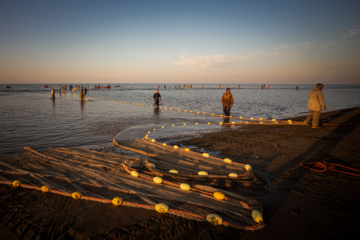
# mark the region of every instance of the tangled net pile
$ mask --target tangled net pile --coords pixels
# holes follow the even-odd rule
[[[24,148],[28,151],[11,158],[0,156],[0,183],[15,185],[88,200],[149,209],[155,209],[160,212],[165,212],[186,218],[201,221],[207,221],[216,225],[220,224],[246,230],[255,230],[264,227],[263,220],[253,216],[255,212],[261,215],[263,211],[261,206],[255,199],[227,190],[217,188],[212,186],[229,185],[236,183],[245,185],[249,183],[254,176],[251,170],[246,170],[243,164],[228,163],[212,157],[205,157],[198,153],[170,147],[164,147],[145,139],[126,142],[119,144],[114,137],[114,145],[146,155],[139,158],[113,153],[105,153],[97,151],[79,148],[74,149],[60,148],[51,148],[41,151],[36,151],[31,148]],[[206,171],[209,175],[197,175],[200,170]],[[189,185],[189,189],[179,188],[185,184]],[[229,173],[235,173],[238,175],[230,177]],[[155,179],[162,181],[155,183]],[[169,209],[164,210],[163,205]],[[171,170],[177,169],[177,173]]]

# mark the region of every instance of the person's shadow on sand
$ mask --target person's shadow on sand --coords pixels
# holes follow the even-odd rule
[[[329,115],[323,119],[324,123],[332,121],[336,122],[340,118],[344,118],[345,113],[353,116],[347,120],[341,119],[342,124],[337,126],[326,126],[327,129],[334,128],[331,132],[319,138],[304,151],[282,165],[277,170],[280,176],[276,185],[263,199],[264,213],[265,223],[270,221],[275,215],[287,214],[283,227],[286,228],[287,224],[292,225],[286,222],[293,218],[300,222],[300,226],[295,226],[296,230],[304,229],[304,235],[301,234],[291,239],[301,239],[305,236],[311,236],[317,239],[359,239],[355,237],[360,235],[355,225],[359,225],[358,217],[360,213],[358,206],[360,198],[360,178],[341,173],[329,172],[331,171],[319,173],[312,172],[308,169],[301,167],[299,163],[308,162],[321,162],[325,161],[340,164],[354,168],[359,169],[358,151],[355,151],[359,143],[356,136],[359,126],[354,124],[359,124],[360,115],[359,110],[355,108],[341,111],[333,115]],[[315,138],[322,134],[314,131],[322,131],[322,129],[310,129],[300,132],[306,138]],[[259,231],[253,233],[255,237],[267,233]],[[272,194],[276,194],[276,200],[269,200]],[[350,141],[355,137],[355,142]]]

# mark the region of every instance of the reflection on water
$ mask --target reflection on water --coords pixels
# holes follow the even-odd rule
[[[0,90],[0,122],[1,126],[0,137],[0,153],[20,152],[26,146],[37,148],[48,147],[66,147],[106,143],[111,142],[113,137],[121,131],[133,127],[137,130],[123,132],[124,138],[133,138],[133,134],[142,136],[146,134],[146,126],[168,126],[187,123],[187,127],[169,128],[156,134],[175,134],[201,130],[201,126],[191,126],[194,122],[205,123],[209,122],[216,123],[222,122],[229,123],[230,119],[202,115],[195,112],[204,112],[218,114],[222,114],[221,97],[225,90],[217,88],[210,88],[206,85],[202,88],[185,89],[181,88],[161,88],[162,108],[148,107],[154,103],[152,97],[155,89],[149,87],[145,85],[136,85],[132,88],[117,88],[93,90],[88,91],[87,98],[91,101],[80,101],[79,95],[69,91],[56,95],[56,99],[51,97],[50,90],[45,91],[41,85],[20,85],[18,86],[11,86],[10,90]],[[300,85],[298,90],[292,89],[253,89],[235,88],[231,89],[234,99],[234,105],[231,111],[232,116],[276,119],[289,117],[307,113],[307,98],[312,86],[305,88]],[[341,87],[333,88],[329,87],[323,90],[328,110],[332,110],[360,105],[360,88]],[[194,113],[176,111],[178,109],[193,111]],[[205,126],[204,132],[216,126]],[[98,99],[94,97],[114,100],[118,101],[107,101]],[[131,104],[116,102],[125,100]],[[143,104],[148,106],[136,105],[131,103]]]
[[[159,114],[160,108],[158,107],[154,107],[154,114],[157,115]]]

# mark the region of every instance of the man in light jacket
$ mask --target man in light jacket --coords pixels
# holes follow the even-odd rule
[[[322,83],[318,83],[314,89],[309,93],[308,108],[310,112],[309,113],[305,121],[306,125],[310,126],[310,122],[312,119],[312,128],[317,128],[321,127],[319,125],[320,115],[322,108],[326,111],[326,106],[324,100],[324,95],[322,91],[323,87],[324,87]]]

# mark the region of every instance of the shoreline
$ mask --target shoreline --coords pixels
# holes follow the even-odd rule
[[[265,228],[257,231],[245,231],[223,226],[213,226],[206,222],[193,221],[171,215],[162,215],[153,211],[129,207],[115,207],[108,204],[73,199],[55,194],[46,195],[41,192],[27,189],[15,188],[1,184],[1,225],[0,237],[4,239],[25,238],[33,238],[98,239],[142,239],[241,239],[347,239],[360,237],[356,228],[360,221],[357,216],[360,212],[357,207],[360,196],[360,177],[327,171],[323,173],[313,172],[300,166],[302,162],[325,161],[360,169],[358,159],[360,155],[359,142],[360,107],[321,113],[321,119],[327,124],[345,124],[349,126],[327,125],[320,129],[312,129],[306,126],[272,126],[248,125],[239,129],[231,129],[210,133],[180,142],[186,146],[192,146],[215,152],[221,157],[228,157],[237,162],[251,164],[256,176],[263,180],[264,188],[250,188],[248,192],[263,205]],[[290,118],[297,121],[303,121],[306,116]],[[10,157],[14,154],[0,157]]]

